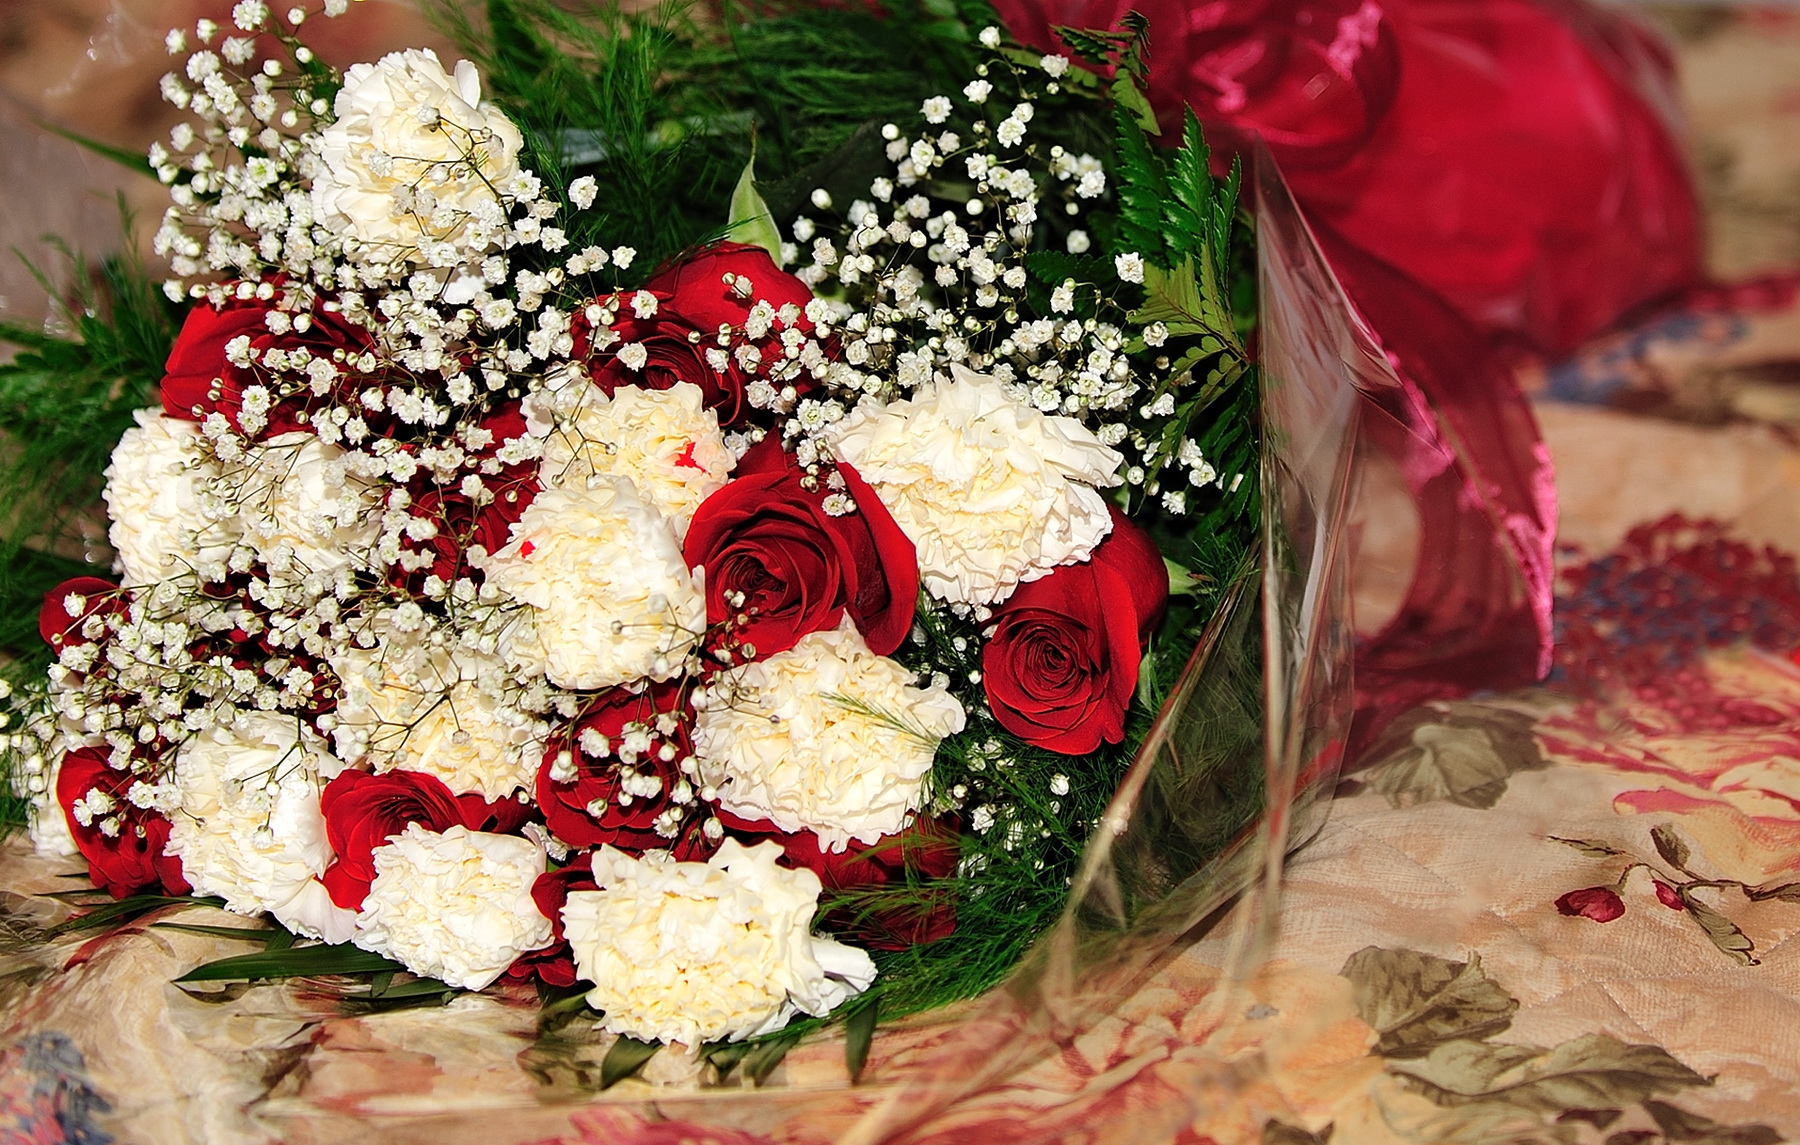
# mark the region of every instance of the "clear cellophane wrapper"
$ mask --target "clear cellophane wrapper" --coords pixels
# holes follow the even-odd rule
[[[848,1078],[841,1032],[802,1041],[759,1085],[741,1069],[727,1077],[675,1049],[655,1057],[638,1077],[601,1089],[607,1038],[543,1023],[530,993],[466,995],[441,1008],[359,1013],[322,985],[301,980],[189,992],[172,979],[242,947],[200,934],[135,926],[101,940],[47,939],[39,928],[59,911],[43,893],[68,889],[68,862],[30,857],[18,841],[5,852],[0,1050],[51,1076],[109,1131],[126,1141],[645,1142],[689,1141],[1170,1140],[1200,1122],[1258,1133],[1285,1100],[1261,1082],[1268,1049],[1254,1033],[1285,857],[1318,830],[1352,737],[1352,714],[1371,705],[1353,686],[1353,591],[1375,602],[1380,630],[1432,631],[1418,582],[1473,566],[1488,572],[1464,588],[1476,616],[1514,616],[1529,598],[1502,519],[1467,499],[1455,535],[1420,534],[1422,488],[1445,477],[1476,489],[1479,466],[1359,317],[1266,153],[1253,164],[1260,295],[1257,347],[1263,386],[1262,543],[1197,646],[1087,848],[1063,917],[1000,988],[979,999],[882,1027],[859,1082]],[[1112,1105],[1077,1096],[1068,1079],[1071,1059],[1099,1070],[1121,1053],[1161,1055],[1181,1065],[1158,1085],[1113,1092]],[[1387,554],[1358,567],[1389,572],[1390,586],[1350,572],[1358,545]],[[1147,1006],[1164,1018],[1129,1022],[1135,1041],[1122,1049],[1115,1030]],[[1494,629],[1476,624],[1458,649],[1474,656]]]

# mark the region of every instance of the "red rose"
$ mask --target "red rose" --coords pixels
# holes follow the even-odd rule
[[[702,857],[714,848],[701,833],[696,815],[684,816],[674,837],[658,834],[655,823],[665,812],[681,807],[700,808],[698,801],[677,805],[671,797],[677,786],[687,783],[678,763],[692,754],[684,717],[670,736],[656,731],[656,716],[680,709],[680,689],[671,683],[634,693],[618,688],[598,695],[575,722],[552,734],[536,781],[536,797],[547,827],[559,840],[583,848],[607,844],[634,855],[650,849],[667,848],[681,858]],[[650,736],[649,746],[627,763],[624,739],[628,725],[636,725]],[[582,741],[585,730],[605,739],[606,754],[597,758],[585,752]],[[558,777],[565,753],[575,778],[566,782]],[[673,748],[673,759],[660,759],[664,747]],[[641,790],[654,780],[654,793]]]
[[[592,851],[584,851],[563,867],[538,876],[531,892],[534,903],[542,915],[552,922],[553,938],[548,946],[521,955],[506,972],[514,978],[535,977],[547,986],[570,987],[577,981],[573,956],[564,933],[562,910],[571,891],[598,889],[592,874]]]
[[[1584,917],[1600,923],[1613,921],[1625,914],[1625,906],[1619,894],[1611,887],[1597,886],[1569,892],[1556,900],[1556,907],[1563,915]]]
[[[810,831],[786,832],[767,821],[747,820],[720,810],[717,817],[735,837],[750,844],[769,839],[784,849],[784,865],[810,870],[819,876],[826,893],[890,886],[906,887],[903,906],[836,907],[821,920],[827,928],[866,947],[897,951],[946,937],[955,930],[955,901],[948,885],[918,887],[920,880],[944,880],[954,871],[959,855],[959,834],[954,822],[916,817],[904,830],[866,845],[852,841],[843,852],[834,853],[821,849],[817,835]]]
[[[479,475],[493,498],[479,505],[461,489],[461,477],[443,486],[424,473],[416,480],[408,515],[432,523],[435,535],[420,541],[404,535],[401,544],[404,556],[391,567],[390,579],[396,586],[420,593],[427,578],[434,575],[448,583],[465,576],[480,584],[485,574],[469,565],[466,552],[477,544],[492,554],[510,542],[512,529],[540,490],[536,461],[507,465],[497,473]],[[493,455],[501,446],[526,434],[524,420],[515,401],[491,414],[479,424],[492,438],[484,447],[469,451],[475,464]]]
[[[814,328],[803,312],[813,295],[802,281],[780,270],[764,250],[739,244],[721,244],[660,272],[645,288],[658,304],[654,316],[637,318],[629,295],[618,295],[619,311],[602,346],[595,353],[593,332],[584,315],[578,315],[573,327],[576,359],[588,358],[589,377],[609,395],[621,384],[661,390],[685,381],[701,389],[706,407],[716,410],[721,426],[736,424],[749,414],[744,389],[753,378],[769,376],[769,367],[786,353],[779,335],[790,323],[778,315],[766,337],[753,342],[763,361],[756,369],[746,369],[734,347],[722,369],[715,369],[707,357],[708,350],[717,350],[721,325],[740,335],[754,305],[765,300],[779,313],[790,305],[798,307],[791,326],[808,333]],[[618,358],[618,350],[629,343],[643,347],[647,359],[634,371]],[[804,372],[791,383],[802,389],[810,379]],[[748,293],[740,293],[740,284],[748,282]],[[734,277],[730,286],[723,279],[728,273]]]
[[[171,417],[199,421],[219,411],[239,430],[244,388],[257,383],[269,389],[273,401],[265,426],[249,436],[262,437],[307,428],[298,416],[323,404],[324,399],[312,392],[312,380],[304,369],[272,371],[259,362],[267,350],[305,351],[313,358],[331,363],[342,374],[354,373],[343,358],[367,352],[372,343],[368,331],[337,314],[321,310],[290,317],[296,321],[304,319],[305,329],[291,328],[279,335],[268,328],[267,317],[277,309],[268,301],[254,299],[228,303],[222,310],[203,303],[191,309],[167,360],[161,389],[164,411]],[[259,363],[246,369],[228,360],[227,345],[242,336]]]
[[[80,854],[88,860],[91,881],[119,900],[139,891],[158,887],[170,894],[187,894],[190,888],[177,857],[164,854],[171,824],[161,813],[132,806],[126,794],[139,778],[110,766],[106,749],[84,748],[64,755],[59,772],[56,795]],[[89,792],[97,791],[112,804],[103,810],[93,807]],[[84,804],[78,817],[76,803]]]
[[[1124,717],[1135,691],[1144,646],[1166,603],[1169,585],[1166,566],[1152,539],[1113,507],[1113,529],[1085,563],[1059,567],[1043,578],[1023,584],[993,612],[993,626],[982,653],[983,681],[991,709],[1003,727],[1036,746],[1067,754],[1091,753],[1102,740],[1114,744],[1124,737]]]
[[[122,614],[128,610],[127,598],[118,584],[96,577],[83,576],[65,581],[46,593],[39,617],[39,635],[53,650],[60,651],[64,646],[88,643],[91,639],[81,631],[87,617]],[[83,605],[78,614],[71,613],[66,604],[70,595],[82,598]]]
[[[351,770],[342,772],[326,785],[320,800],[328,840],[337,858],[320,877],[336,906],[359,910],[375,875],[372,852],[414,822],[436,833],[457,825],[465,825],[464,807],[442,782],[429,774],[400,770],[374,774]]]
[[[910,630],[919,586],[915,550],[876,495],[847,464],[836,468],[856,506],[855,513],[834,517],[822,507],[828,489],[805,490],[799,470],[772,435],[745,455],[733,480],[704,501],[693,516],[683,548],[690,566],[704,566],[709,625],[722,625],[738,614],[749,617],[747,624],[730,629],[731,642],[752,645],[758,658],[790,649],[806,633],[834,628],[847,609],[872,650],[885,656],[895,650]]]

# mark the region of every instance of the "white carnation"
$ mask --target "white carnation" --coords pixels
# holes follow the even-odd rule
[[[540,845],[526,838],[471,831],[457,825],[440,834],[413,823],[372,852],[376,874],[356,922],[355,945],[402,962],[409,971],[469,990],[485,989],[522,954],[543,947],[552,940],[552,923],[539,912],[530,894],[535,880],[547,867]]]
[[[648,1041],[679,1042],[691,1046],[724,1037],[736,1040],[782,1028],[796,1011],[820,1016],[871,984],[876,970],[867,952],[809,934],[822,884],[812,871],[779,867],[780,847],[768,841],[749,848],[728,839],[708,862],[677,862],[665,851],[651,851],[636,859],[606,845],[594,852],[593,871],[598,890],[571,892],[562,913],[564,928],[580,976],[594,985],[586,1000],[605,1014],[604,1029]]]
[[[347,474],[342,450],[303,430],[276,436],[252,452],[239,497],[246,541],[269,568],[282,572],[291,564],[303,572],[334,573],[352,563],[353,556],[370,544],[379,525],[370,489]]]
[[[953,365],[954,380],[904,401],[864,404],[826,431],[835,454],[868,482],[916,548],[924,587],[934,596],[953,603],[992,605],[1008,597],[1019,583],[1042,577],[1058,566],[1084,560],[1112,528],[1105,501],[1094,487],[1116,485],[1123,458],[1074,418],[1045,415],[1009,397],[999,381]]]
[[[657,508],[679,537],[684,536],[689,521],[702,501],[726,484],[735,460],[725,443],[714,412],[704,408],[702,390],[685,381],[660,391],[620,385],[611,397],[583,379],[574,409],[561,419],[545,444],[540,476],[546,486],[585,484],[598,474],[628,477],[644,499]]]
[[[229,507],[207,487],[218,477],[218,467],[201,452],[197,424],[167,417],[154,408],[135,412],[136,425],[122,435],[105,473],[104,495],[110,516],[109,539],[118,554],[123,581],[127,587],[150,586],[209,566],[221,576],[239,531]]]
[[[215,725],[180,747],[172,777],[181,801],[172,814],[168,852],[180,858],[185,876],[197,894],[221,896],[228,910],[249,915],[267,911],[290,928],[307,935],[343,939],[349,912],[321,912],[318,895],[325,889],[316,880],[332,859],[319,802],[320,784],[343,768],[294,717],[252,712],[231,725]]]
[[[664,680],[678,675],[705,626],[705,603],[667,523],[625,478],[598,476],[586,487],[541,490],[512,530],[512,542],[484,562],[487,583],[529,607],[505,633],[502,651],[517,665],[567,689],[598,689],[645,678]]]
[[[329,661],[342,686],[333,737],[340,758],[369,764],[378,772],[400,769],[435,775],[455,794],[476,793],[490,801],[506,798],[521,788],[531,788],[543,751],[545,728],[508,698],[506,666],[499,660],[462,648],[445,648],[391,634],[373,649],[348,648]]]
[[[368,246],[369,257],[422,259],[421,248],[448,242],[464,255],[479,254],[498,236],[504,215],[496,190],[508,186],[519,172],[520,132],[502,112],[481,100],[481,78],[472,63],[459,61],[452,77],[431,50],[410,49],[349,68],[334,102],[336,119],[316,137],[318,165],[311,190],[314,215],[323,224]]]
[[[912,673],[894,661],[872,653],[854,628],[845,624],[836,631],[810,633],[789,650],[723,674],[695,703],[698,711],[693,737],[702,782],[716,789],[720,808],[744,818],[770,820],[785,831],[812,830],[824,849],[842,853],[852,839],[867,845],[901,830],[923,799],[923,784],[941,740],[964,729],[965,714],[958,700],[942,688],[918,688]]]

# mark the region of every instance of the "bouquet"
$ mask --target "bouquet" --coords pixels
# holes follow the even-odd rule
[[[854,1027],[987,991],[1093,883],[1083,844],[1143,845],[1127,821],[1152,759],[1217,734],[1171,806],[1193,853],[1159,858],[1168,885],[1212,864],[1264,809],[1256,584],[1300,642],[1342,620],[1308,577],[1336,550],[1268,546],[1258,388],[1254,259],[1236,167],[1214,162],[1190,113],[1178,139],[1163,137],[1144,95],[1147,39],[1135,15],[1110,32],[1062,31],[1063,53],[1020,47],[983,6],[629,15],[496,0],[481,28],[449,11],[470,60],[411,50],[336,72],[304,44],[308,10],[240,0],[231,21],[169,32],[164,98],[191,114],[148,158],[172,198],[154,241],[172,271],[159,296],[119,267],[106,304],[72,316],[77,342],[9,329],[28,351],[4,371],[15,403],[58,374],[104,439],[110,578],[44,554],[27,572],[78,571],[46,592],[37,625],[53,661],[16,691],[8,753],[40,847],[79,853],[110,898],[74,921],[97,926],[196,901],[276,924],[235,931],[266,950],[195,969],[193,980],[346,973],[361,998],[431,1002],[463,990],[532,991],[548,1007],[586,1007],[621,1046],[733,1047],[846,1017]],[[1285,709],[1275,786],[1315,785],[1334,768],[1331,711]],[[1333,446],[1298,470],[1324,537],[1343,501],[1349,386],[1327,393]],[[1189,718],[1225,645],[1238,683],[1236,722]],[[59,467],[54,492],[73,501],[80,473]],[[1259,552],[1283,579],[1257,581]]]

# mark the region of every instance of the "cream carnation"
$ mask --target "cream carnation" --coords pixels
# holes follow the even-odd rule
[[[320,784],[343,768],[294,717],[251,712],[232,725],[215,725],[182,746],[176,757],[173,780],[181,801],[170,815],[171,829],[167,852],[180,858],[185,876],[197,894],[220,896],[228,910],[249,915],[267,911],[298,933],[340,941],[348,936],[348,912],[332,911],[317,879],[332,859],[319,804]]]
[[[123,434],[111,457],[103,493],[110,516],[109,538],[118,555],[124,584],[128,587],[147,586],[200,570],[209,570],[207,579],[224,579],[225,565],[239,533],[233,512],[209,486],[218,478],[218,467],[201,452],[199,431],[193,422],[169,418],[154,408],[135,412],[136,425]]]
[[[728,838],[708,862],[677,862],[665,851],[651,851],[636,859],[606,845],[594,852],[593,871],[598,890],[570,892],[561,918],[580,977],[594,984],[586,1000],[605,1014],[604,1029],[648,1041],[679,1042],[692,1046],[727,1036],[734,1040],[782,1028],[796,1011],[820,1016],[871,984],[876,970],[867,952],[809,934],[822,884],[812,871],[779,867],[780,847],[766,841],[748,849]]]
[[[402,962],[409,971],[469,990],[485,989],[522,954],[545,946],[552,940],[552,924],[538,910],[530,894],[535,880],[546,868],[544,853],[537,843],[522,837],[476,832],[457,825],[440,834],[414,823],[372,852],[376,874],[356,922],[355,945]]]
[[[867,845],[902,829],[923,798],[923,784],[941,740],[964,729],[965,714],[958,700],[942,688],[917,688],[913,674],[893,660],[872,653],[854,628],[847,625],[835,631],[809,633],[791,649],[723,674],[696,700],[697,716],[693,737],[701,782],[717,790],[719,807],[743,818],[769,820],[785,831],[813,830],[824,849],[842,853],[852,839]]]
[[[620,385],[610,397],[581,378],[573,409],[559,419],[545,443],[540,475],[546,486],[585,484],[597,474],[628,477],[642,497],[660,511],[679,539],[701,502],[725,484],[736,461],[726,446],[714,412],[703,407],[703,394],[697,386],[683,382],[661,391]]]
[[[533,784],[547,729],[509,699],[508,676],[500,659],[464,649],[437,647],[391,634],[373,649],[348,648],[330,661],[342,685],[333,735],[339,757],[350,762],[367,762],[378,772],[401,769],[432,774],[456,794],[475,793],[492,802]]]
[[[276,573],[290,570],[332,574],[352,564],[353,554],[371,544],[379,524],[373,513],[374,500],[368,488],[347,473],[342,450],[303,430],[277,436],[251,453],[240,496],[245,538],[260,560]]]
[[[316,137],[317,163],[310,196],[317,221],[365,246],[364,257],[420,259],[425,244],[450,243],[463,258],[489,248],[503,230],[506,213],[500,196],[519,173],[520,132],[500,110],[481,100],[481,80],[473,64],[460,60],[453,75],[447,74],[433,51],[413,49],[384,56],[379,62],[356,64],[346,72],[335,102],[335,120]]]
[[[953,365],[954,380],[907,400],[863,405],[826,431],[836,456],[868,482],[916,548],[924,588],[947,602],[984,605],[1002,602],[1019,583],[1043,577],[1055,567],[1084,560],[1112,528],[1107,506],[1095,487],[1116,485],[1122,457],[1073,418],[1046,415],[1009,397],[999,381]]]
[[[542,490],[512,529],[512,542],[483,562],[488,584],[528,606],[526,613],[504,632],[503,653],[525,670],[544,674],[555,686],[571,689],[597,689],[647,678],[664,681],[678,674],[705,627],[705,604],[668,525],[624,478],[599,476],[587,487]]]

